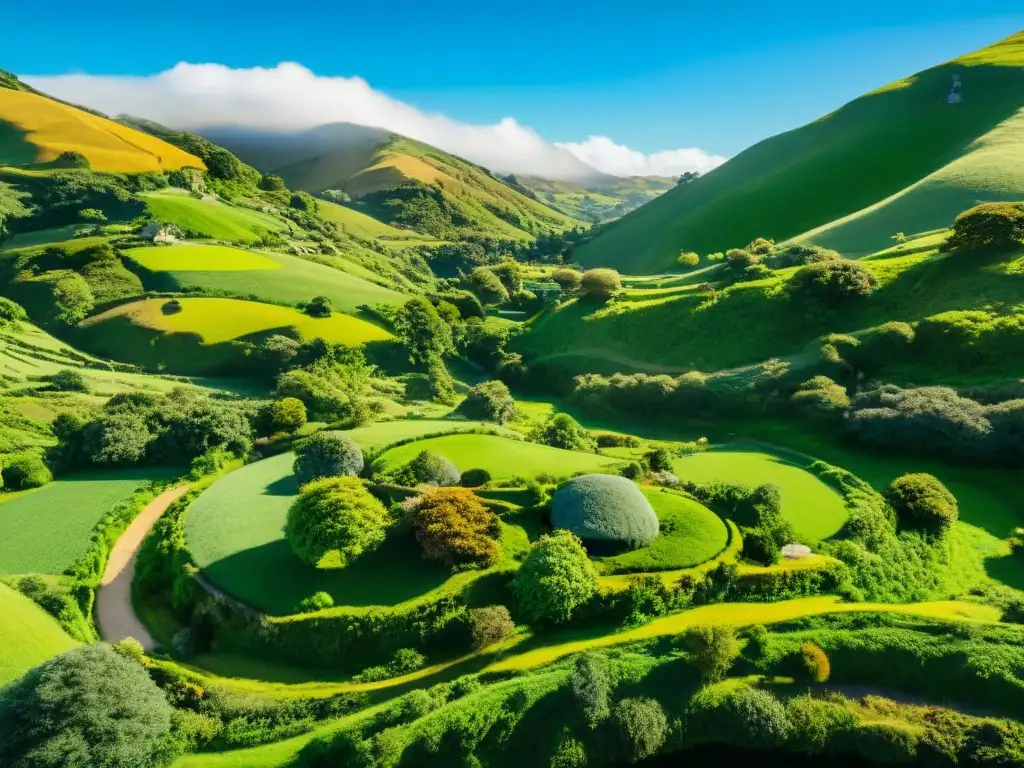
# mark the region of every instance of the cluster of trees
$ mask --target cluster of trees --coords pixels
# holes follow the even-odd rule
[[[528,440],[546,445],[567,450],[573,450],[591,452],[595,451],[597,447],[596,441],[587,430],[583,427],[570,414],[558,412],[553,414],[544,422],[533,428],[528,436]]]
[[[471,419],[496,422],[501,425],[515,420],[517,415],[515,402],[507,386],[502,381],[492,380],[472,386],[463,401],[459,406],[459,412]]]
[[[739,526],[742,536],[744,557],[766,564],[778,563],[781,556],[781,547],[795,539],[791,524],[782,515],[780,490],[775,484],[765,484],[752,488],[744,485],[718,482],[707,484],[684,482],[679,486],[724,518],[732,520]]]
[[[242,456],[252,447],[253,427],[260,411],[253,402],[209,397],[192,388],[178,387],[166,395],[137,392],[117,394],[88,419],[69,412],[58,415],[51,427],[59,443],[50,453],[49,460],[64,470],[88,465],[111,466],[127,466],[141,464],[164,464],[179,465],[213,451],[222,451]]]

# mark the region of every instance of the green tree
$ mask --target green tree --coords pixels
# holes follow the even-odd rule
[[[266,191],[283,191],[286,189],[286,185],[281,177],[276,175],[263,175],[260,182],[260,187]]]
[[[954,495],[934,476],[924,473],[902,475],[895,479],[886,490],[884,495],[886,500],[893,508],[901,525],[912,528],[918,528],[940,533],[948,531],[958,519],[958,504]]]
[[[568,268],[561,268],[553,271],[551,276],[553,281],[561,287],[563,291],[569,292],[573,292],[579,289],[582,281],[582,273],[577,270]]]
[[[31,454],[6,459],[0,475],[2,477],[3,487],[9,490],[25,490],[40,487],[52,481],[53,477],[49,469],[38,456]]]
[[[825,308],[834,309],[870,294],[877,282],[873,273],[858,262],[843,260],[812,263],[801,268],[790,278],[787,288],[791,296],[800,301],[815,304]]]
[[[612,685],[608,673],[598,657],[590,653],[584,653],[576,658],[571,681],[574,696],[581,706],[586,720],[591,729],[595,729],[608,718],[611,712],[611,697]]]
[[[53,389],[59,391],[89,392],[89,382],[80,370],[64,368],[49,376],[50,383]]]
[[[321,478],[340,476],[356,476],[363,470],[364,458],[361,449],[348,435],[339,431],[318,431],[296,445],[293,471],[300,486]]]
[[[170,729],[172,710],[165,697],[140,664],[122,657],[105,643],[73,649],[39,665],[0,691],[0,764],[14,768],[118,768],[122,766],[146,767],[161,764],[160,746]]]
[[[581,289],[583,294],[599,298],[608,298],[621,289],[621,279],[619,274],[615,269],[601,268],[586,270],[581,279]]]
[[[1024,202],[995,202],[983,203],[965,211],[956,218],[953,227],[953,233],[943,246],[947,249],[954,248],[966,250],[977,250],[989,248],[997,250],[1012,250],[1024,241]]]
[[[740,653],[740,645],[733,628],[726,626],[701,626],[688,630],[682,639],[691,659],[699,670],[704,681],[710,683],[723,679]]]
[[[492,564],[501,552],[497,540],[500,535],[500,524],[494,512],[482,504],[469,488],[441,487],[429,491],[405,504],[407,520],[427,559],[440,561],[448,565],[471,563]]]
[[[395,329],[408,350],[410,361],[415,364],[426,365],[433,361],[437,361],[454,352],[451,329],[440,317],[435,309],[428,300],[422,297],[414,297],[407,302],[397,314],[395,320]]]
[[[516,409],[515,402],[506,384],[498,380],[491,380],[471,387],[458,410],[468,418],[480,420],[493,421],[503,424],[516,418]]]
[[[469,287],[479,298],[482,303],[491,305],[503,303],[508,300],[509,295],[505,286],[493,270],[486,267],[475,267],[469,275]]]
[[[271,433],[283,432],[290,433],[304,426],[307,422],[307,411],[303,402],[297,398],[287,397],[272,402],[268,407],[267,418]]]
[[[529,621],[539,623],[565,623],[597,592],[597,573],[578,537],[568,531],[559,530],[542,537],[533,545],[511,584],[520,609]]]
[[[664,744],[668,731],[667,719],[661,706],[656,700],[649,698],[628,698],[620,701],[615,705],[613,717],[624,746],[633,761],[638,761],[651,756]]]
[[[690,268],[695,267],[699,264],[700,260],[699,254],[692,252],[682,252],[677,259],[677,262],[680,266]]]
[[[313,317],[323,318],[330,317],[332,313],[332,304],[329,298],[321,295],[315,297],[309,301],[305,308],[305,313]]]
[[[545,423],[534,428],[528,437],[532,441],[567,450],[594,451],[596,447],[596,441],[573,417],[565,413],[558,413],[551,416]]]
[[[305,562],[318,567],[329,554],[332,566],[344,567],[362,554],[379,546],[384,540],[389,520],[387,511],[381,502],[372,495],[357,478],[347,477],[327,477],[305,484],[288,511],[285,533],[294,553]]]
[[[474,648],[480,650],[503,640],[515,631],[515,625],[507,608],[503,605],[492,605],[479,608],[470,609],[470,628]]]

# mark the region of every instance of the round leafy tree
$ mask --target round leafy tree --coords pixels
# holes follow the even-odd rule
[[[319,318],[330,317],[332,313],[332,304],[329,298],[323,295],[313,297],[306,306],[305,310],[308,315]]]
[[[559,530],[542,537],[532,546],[526,559],[511,583],[520,610],[529,621],[540,623],[563,623],[571,619],[578,609],[589,601],[597,591],[597,573],[579,538],[569,531]]]
[[[967,250],[990,248],[1000,250],[1013,250],[1024,240],[1024,203],[1016,202],[991,202],[978,205],[961,213],[954,222],[953,233],[944,245],[945,249],[956,248]]]
[[[345,475],[356,476],[362,471],[364,464],[363,454],[358,445],[344,433],[336,431],[320,431],[299,443],[296,448],[296,455],[293,465],[293,471],[300,485],[307,483],[320,478]]]
[[[576,291],[580,287],[582,278],[582,273],[576,270],[567,268],[561,268],[553,271],[551,276],[553,281],[561,287],[563,291],[570,292]]]
[[[405,503],[408,521],[427,559],[436,560],[452,565],[467,563],[491,563],[497,559],[500,549],[497,539],[500,534],[499,520],[493,511],[481,503],[471,490],[463,488],[438,488]]]
[[[34,668],[0,692],[0,765],[29,768],[93,768],[97,766],[153,766],[159,764],[158,748],[171,727],[171,708],[164,695],[139,663],[121,656],[105,643],[68,651]]]
[[[906,474],[894,480],[884,493],[886,499],[896,512],[899,522],[904,526],[942,532],[947,530],[958,520],[958,503],[953,494],[934,476],[924,473]]]
[[[423,451],[411,461],[393,474],[396,482],[409,486],[414,486],[420,484],[435,484],[442,487],[454,486],[459,484],[461,477],[460,472],[454,464],[441,455],[427,451]]]
[[[544,423],[534,428],[529,435],[530,440],[550,446],[569,450],[592,451],[596,449],[596,442],[589,432],[584,428],[571,416],[565,413],[556,413]]]
[[[461,474],[460,485],[467,488],[473,488],[481,486],[491,481],[492,477],[488,470],[480,468],[476,468],[467,470]]]
[[[875,276],[860,263],[847,260],[813,262],[801,268],[789,280],[788,289],[792,296],[800,300],[813,302],[831,308],[841,306],[852,300],[868,296],[877,282]]]
[[[634,762],[651,756],[660,748],[665,741],[668,731],[667,719],[661,706],[656,700],[649,698],[629,698],[619,701],[615,706],[613,717],[624,747]]]
[[[587,270],[581,277],[581,289],[584,294],[600,298],[608,298],[621,289],[621,279],[619,274],[615,269],[601,268]]]
[[[4,487],[9,490],[24,490],[43,486],[54,480],[51,471],[37,455],[25,455],[9,460],[0,472]]]
[[[635,549],[647,545],[658,535],[659,523],[652,506],[634,483],[626,478],[612,475],[591,474],[574,478],[554,494],[551,507],[551,523],[554,528],[570,530],[592,548],[615,549],[624,546]]]
[[[367,491],[365,487],[358,479],[350,477],[327,477],[307,483],[289,509],[285,530],[286,537],[296,555],[305,562],[315,566],[326,565],[345,566],[364,552],[375,548],[383,542],[389,521],[388,513],[382,503]]]
[[[270,403],[267,410],[267,419],[269,428],[272,433],[283,432],[293,432],[306,424],[307,420],[307,409],[302,401],[294,397],[286,397]]]
[[[459,411],[469,418],[473,419],[493,421],[503,424],[516,418],[516,408],[514,400],[506,384],[498,380],[491,380],[476,385],[472,387],[459,407]]]

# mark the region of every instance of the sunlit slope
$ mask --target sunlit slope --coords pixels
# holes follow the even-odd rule
[[[31,92],[0,87],[0,164],[23,165],[52,161],[65,151],[79,152],[87,158],[92,170],[116,173],[132,173],[173,170],[186,166],[205,167],[200,159],[157,138],[99,116]]]
[[[610,265],[632,273],[651,273],[670,267],[680,251],[711,252],[742,245],[759,235],[783,241],[864,210],[940,172],[986,146],[1005,155],[1024,152],[1024,146],[1014,143],[1014,117],[1024,105],[1024,35],[1024,31],[999,43],[892,84],[857,99],[813,123],[758,143],[692,184],[679,186],[625,217],[576,252],[577,259],[587,265]],[[969,184],[978,197],[1001,199],[1008,189],[1003,174],[986,176],[979,163]],[[947,103],[954,75],[962,77],[962,102]],[[884,227],[881,222],[866,234],[862,251],[869,251]],[[937,210],[933,217],[949,220],[945,213]],[[953,168],[951,174],[965,173],[963,168]],[[917,220],[931,220],[924,213]]]

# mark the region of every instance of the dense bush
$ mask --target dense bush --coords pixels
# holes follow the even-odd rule
[[[330,317],[333,310],[331,300],[325,296],[315,296],[305,305],[305,311],[309,316],[320,318]]]
[[[802,662],[809,681],[815,683],[823,683],[828,681],[831,673],[830,662],[828,656],[820,646],[812,641],[803,642],[800,650]]]
[[[855,353],[853,361],[858,368],[868,373],[876,372],[890,365],[905,362],[909,351],[915,340],[915,330],[909,323],[893,321],[867,330],[859,336],[860,343]]]
[[[886,500],[893,508],[901,525],[941,533],[949,530],[958,519],[958,506],[956,498],[938,479],[928,473],[902,475],[894,480],[887,488],[884,495]]]
[[[572,479],[554,494],[551,504],[551,521],[553,528],[569,530],[589,546],[598,548],[624,546],[634,549],[647,545],[658,535],[659,521],[647,499],[630,479],[611,475],[591,474]]]
[[[435,362],[452,353],[453,347],[451,327],[441,319],[437,311],[427,299],[422,297],[413,297],[401,308],[395,317],[394,324],[397,335],[407,348],[410,361],[415,364],[426,365]]]
[[[515,631],[515,625],[507,608],[503,605],[493,605],[470,610],[470,627],[474,649],[480,650],[503,640]]]
[[[721,708],[726,720],[721,727],[735,729],[737,741],[749,747],[762,748],[770,748],[779,746],[784,742],[789,732],[790,726],[785,706],[769,691],[753,688],[743,688],[729,695]]]
[[[608,298],[621,289],[621,279],[618,272],[612,269],[601,268],[587,270],[582,276],[580,287],[583,294],[599,298]]]
[[[390,474],[393,480],[401,485],[414,486],[422,484],[434,484],[441,487],[447,487],[459,485],[461,476],[456,466],[443,456],[424,450],[408,463]]]
[[[301,400],[291,397],[287,397],[271,402],[267,409],[267,418],[269,433],[274,434],[280,432],[292,433],[307,423],[307,413],[305,405]]]
[[[546,422],[537,426],[530,432],[529,437],[531,441],[567,450],[592,451],[596,450],[596,442],[587,431],[571,415],[564,413],[555,413]]]
[[[551,277],[554,282],[560,286],[563,291],[569,292],[573,292],[579,289],[582,281],[582,273],[574,269],[564,268],[553,270]]]
[[[841,259],[840,254],[833,250],[814,245],[792,244],[787,246],[774,249],[770,258],[771,266],[778,269],[795,266],[803,266],[808,264],[829,261],[837,261]]]
[[[726,626],[701,626],[688,630],[683,636],[682,640],[691,660],[699,671],[702,679],[706,682],[716,682],[724,678],[740,654],[740,645],[733,628]]]
[[[799,269],[788,282],[787,289],[793,298],[812,306],[833,309],[840,307],[853,300],[867,296],[878,282],[873,274],[861,264],[853,261],[840,260],[811,263]]]
[[[171,709],[162,693],[139,664],[117,654],[109,645],[99,644],[68,651],[36,667],[0,691],[0,763],[13,768],[94,768],[101,766],[154,766],[163,762],[159,746],[171,727]]]
[[[363,470],[364,460],[361,449],[348,435],[337,431],[319,431],[296,445],[293,471],[300,485],[322,478],[338,476],[357,476]]]
[[[506,384],[497,380],[492,380],[472,386],[457,410],[470,419],[493,421],[503,424],[516,418],[516,409],[514,400]]]
[[[344,567],[365,552],[374,549],[384,541],[386,528],[390,522],[387,511],[381,502],[372,495],[358,479],[350,477],[325,477],[304,484],[298,497],[289,508],[285,530],[286,537],[296,555],[314,567],[323,564],[326,556],[330,555],[330,566]]]
[[[486,469],[477,468],[467,470],[461,474],[460,481],[460,485],[467,488],[473,488],[481,486],[491,481],[491,474]]]
[[[852,404],[845,388],[826,376],[815,376],[801,384],[791,398],[791,402],[800,412],[808,415],[813,419],[827,423],[836,423],[841,420]]]
[[[509,299],[508,291],[498,276],[490,269],[481,266],[473,269],[468,278],[468,285],[470,289],[480,300],[484,305],[494,305],[503,303]]]
[[[500,534],[499,520],[492,510],[482,504],[471,490],[462,488],[439,488],[409,500],[403,505],[406,510],[407,519],[426,558],[443,562],[449,565],[470,564],[492,564],[501,552],[497,540]]]
[[[665,742],[668,732],[668,723],[664,712],[658,701],[650,698],[628,698],[620,701],[614,707],[613,716],[621,741],[625,748],[627,754],[634,761],[641,760],[654,754]]]
[[[652,471],[657,472],[671,472],[673,468],[673,458],[671,453],[666,447],[658,447],[646,455],[646,460]]]
[[[50,386],[57,391],[89,392],[89,384],[87,379],[80,370],[64,368],[49,376]]]
[[[7,459],[0,472],[4,488],[15,491],[40,487],[49,483],[53,480],[52,474],[47,466],[37,455],[30,454]]]
[[[1024,203],[992,202],[980,204],[961,213],[954,222],[953,232],[944,245],[945,248],[956,248],[970,251],[988,248],[1003,250],[1009,250],[1018,246],[1024,239]]]
[[[572,691],[583,712],[584,718],[590,728],[595,729],[611,715],[610,705],[612,684],[603,662],[592,653],[583,653],[576,657],[571,678]]]
[[[322,591],[318,591],[309,597],[304,599],[298,604],[297,609],[299,613],[315,612],[333,607],[335,603],[333,598],[329,593]]]
[[[690,268],[697,266],[699,264],[700,260],[699,254],[692,252],[682,252],[677,259],[679,266]]]
[[[526,559],[516,574],[511,584],[520,611],[529,621],[539,623],[563,623],[571,619],[573,615],[595,595],[597,588],[597,573],[579,539],[571,532],[562,530],[543,536],[532,546]]]
[[[1024,314],[1000,314],[978,310],[945,312],[925,318],[918,323],[911,352],[914,360],[923,364],[956,366],[963,368],[1004,370],[1007,360],[1019,359],[1024,353]]]
[[[28,316],[24,309],[17,303],[5,297],[0,297],[0,321],[11,322],[17,322],[27,320]]]

